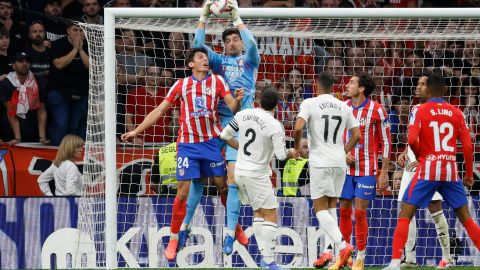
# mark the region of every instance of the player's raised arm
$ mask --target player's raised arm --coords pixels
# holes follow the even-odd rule
[[[136,136],[144,131],[156,123],[165,113],[167,111],[173,106],[173,104],[165,100],[161,103],[161,104],[148,114],[141,124],[138,126],[132,131],[122,134],[121,137],[122,141],[127,141],[136,137]]]
[[[193,48],[204,48],[207,50],[210,64],[213,68],[216,66],[221,64],[221,55],[216,53],[212,49],[205,45],[205,27],[209,17],[210,13],[210,7],[214,1],[208,0],[203,5],[202,11],[197,27],[195,31],[195,35],[193,43]]]
[[[235,90],[235,97],[230,94],[227,94],[224,98],[225,103],[226,103],[230,110],[234,113],[238,112],[241,108],[242,104],[242,101],[245,95],[244,94],[244,90],[242,89],[239,89]]]
[[[248,29],[241,19],[238,8],[238,2],[235,0],[228,0],[228,5],[232,10],[230,14],[234,25],[240,32],[241,37],[243,42],[244,42],[246,54],[249,61],[252,65],[257,66],[260,64],[260,55],[258,49],[256,41],[252,33]]]

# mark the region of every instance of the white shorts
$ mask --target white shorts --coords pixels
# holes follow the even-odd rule
[[[397,200],[400,202],[402,201],[406,190],[409,185],[415,174],[415,172],[407,171],[405,170],[402,176],[402,178],[398,196]],[[435,192],[434,197],[433,195],[432,201],[443,200],[443,197],[437,192]]]
[[[279,207],[278,202],[270,177],[261,178],[253,177],[242,176],[236,175],[235,180],[238,187],[239,195],[240,200],[242,204],[246,204],[251,205],[254,211],[255,211],[261,208],[264,209],[275,209]]]
[[[332,197],[340,197],[344,184],[346,176],[346,169],[338,167],[326,167],[322,168],[314,167],[310,166],[310,189],[311,199],[318,199],[325,196]]]

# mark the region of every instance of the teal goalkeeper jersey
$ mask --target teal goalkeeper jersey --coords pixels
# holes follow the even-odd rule
[[[243,88],[245,92],[245,97],[242,103],[242,109],[252,108],[255,94],[255,83],[257,78],[258,70],[260,63],[260,56],[258,50],[256,41],[251,32],[247,29],[240,31],[240,34],[245,46],[246,53],[239,56],[228,56],[214,52],[214,51],[205,45],[205,30],[196,28],[194,43],[193,45],[195,48],[202,47],[206,48],[208,52],[209,63],[213,73],[220,75],[224,77],[233,94],[234,90],[241,88]],[[220,100],[218,106],[219,113],[221,117],[233,117],[233,114],[222,99]]]

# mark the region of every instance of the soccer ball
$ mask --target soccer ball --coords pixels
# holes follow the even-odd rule
[[[222,13],[226,13],[231,11],[231,9],[227,6],[228,4],[227,0],[215,0],[211,6],[210,7],[210,13],[216,16],[220,16]]]

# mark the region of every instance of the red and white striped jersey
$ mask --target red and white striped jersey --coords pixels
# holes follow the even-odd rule
[[[461,111],[442,99],[430,99],[429,101],[421,105],[410,121],[414,123],[409,126],[408,142],[419,162],[416,173],[419,179],[435,181],[459,181],[458,168],[456,160],[457,148],[457,139],[461,139],[464,149],[465,161],[467,172],[473,172],[473,156],[471,162],[469,162],[467,156],[472,156],[472,153],[468,153],[472,148],[470,137],[470,132],[468,128],[464,117]]]
[[[353,106],[351,100],[347,100],[347,104],[353,108],[353,113],[360,125],[360,130],[362,137],[358,144],[350,152],[355,159],[355,163],[350,166],[349,170],[347,170],[347,174],[354,176],[375,176],[378,165],[378,152],[381,151],[383,157],[389,157],[391,144],[390,131],[390,126],[385,109],[378,103],[368,98],[358,107]]]
[[[177,142],[182,143],[195,143],[204,142],[220,136],[221,128],[217,107],[220,99],[231,93],[228,86],[222,77],[218,75],[208,75],[204,80],[199,81],[192,76],[179,80],[171,87],[165,99],[172,104],[176,104],[180,99],[180,127]]]

